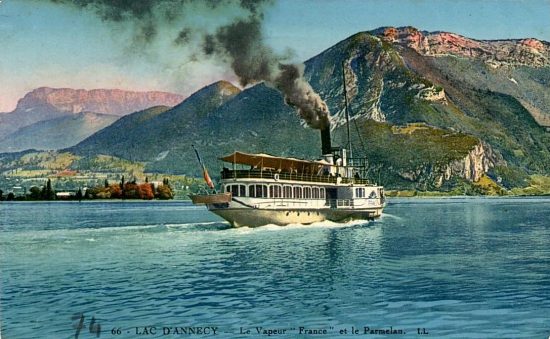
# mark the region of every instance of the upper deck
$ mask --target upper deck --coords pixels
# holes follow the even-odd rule
[[[293,158],[277,157],[265,154],[251,154],[239,152],[235,152],[232,154],[221,158],[221,160],[233,164],[233,169],[224,168],[221,174],[221,179],[255,179],[294,182],[303,182],[336,185],[344,184],[369,185],[369,180],[359,177],[358,173],[354,171],[354,167],[345,165],[346,163],[328,161],[324,160],[317,160],[313,161]],[[247,169],[236,169],[237,164],[242,168],[246,165]]]
[[[269,170],[259,170],[255,169],[249,170],[230,170],[226,169],[221,172],[221,179],[263,179],[281,181],[286,181],[307,182],[327,184],[346,184],[369,185],[369,181],[367,179],[355,178],[339,177],[332,175],[319,175],[304,173],[280,172]]]

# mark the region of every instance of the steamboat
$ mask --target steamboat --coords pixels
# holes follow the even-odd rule
[[[368,182],[367,177],[367,162],[365,158],[353,158],[350,134],[350,119],[346,87],[346,79],[343,65],[342,70],[347,130],[347,148],[333,147],[331,143],[330,122],[327,109],[320,132],[321,136],[321,158],[314,161],[260,154],[252,154],[236,152],[220,159],[230,165],[231,169],[224,166],[221,173],[220,192],[214,191],[214,186],[196,149],[196,155],[202,167],[204,179],[210,188],[210,192],[190,196],[194,204],[205,204],[208,209],[226,220],[234,227],[247,226],[252,227],[270,224],[281,225],[296,224],[309,224],[322,221],[345,222],[353,220],[370,220],[380,217],[385,206],[384,187]]]
[[[385,204],[384,187],[369,182],[366,178],[366,159],[350,158],[351,149],[331,146],[330,128],[321,129],[322,157],[318,160],[306,160],[284,157],[278,157],[265,154],[251,154],[238,152],[219,158],[232,168],[224,167],[221,173],[220,192],[216,192],[204,166],[204,176],[212,191],[205,194],[190,195],[193,204],[204,204],[209,210],[226,220],[234,227],[246,226],[251,227],[273,224],[277,225],[300,224],[309,224],[322,221],[345,222],[353,220],[370,220],[380,217]]]

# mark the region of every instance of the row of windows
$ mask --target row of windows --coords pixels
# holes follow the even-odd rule
[[[356,188],[355,191],[355,197],[360,198],[364,198],[366,197],[366,193],[365,188]],[[377,195],[375,191],[372,191],[369,195],[369,197],[367,198],[372,199],[377,198]]]
[[[317,187],[308,187],[272,185],[248,185],[235,184],[231,185],[225,185],[225,192],[231,192],[233,196],[239,197],[243,197],[247,196],[252,197],[263,197],[261,198],[269,197],[274,198],[319,199],[325,199],[325,189]]]

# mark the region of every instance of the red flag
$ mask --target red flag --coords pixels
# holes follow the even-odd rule
[[[212,189],[214,189],[214,185],[205,167],[203,167],[203,177],[208,186]]]
[[[193,144],[192,147],[194,150],[198,160],[203,170],[203,177],[210,189],[214,189],[214,185],[200,156],[198,152],[195,148]]]

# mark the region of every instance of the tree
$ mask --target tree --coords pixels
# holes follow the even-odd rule
[[[124,189],[125,183],[125,178],[123,174],[122,176],[120,185],[121,191],[121,196],[123,200],[125,196],[125,187]]]
[[[154,191],[151,186],[150,184],[146,183],[139,185],[139,195],[141,199],[150,200],[154,198]]]
[[[109,186],[108,180],[106,179],[105,178],[104,184],[104,188],[108,188]]]
[[[76,198],[80,201],[82,200],[83,196],[82,190],[80,187],[76,194]]]
[[[2,201],[3,197],[3,192],[0,188],[0,201]]]
[[[47,200],[54,200],[55,198],[55,193],[52,188],[51,181],[52,180],[48,179],[46,184],[43,188],[41,194],[42,192],[42,199]]]
[[[133,199],[137,199],[141,198],[139,193],[139,189],[138,185],[132,182],[130,182],[125,184],[123,192],[123,196],[124,198]]]
[[[40,200],[42,196],[40,188],[36,186],[34,186],[29,189],[30,193],[29,198],[32,200]]]
[[[156,196],[157,198],[162,200],[173,199],[173,193],[169,185],[162,185],[157,188],[157,194]]]
[[[111,184],[108,189],[110,193],[110,197],[115,198],[123,198],[122,194],[123,190],[121,189],[119,185],[115,184]]]
[[[15,200],[15,196],[13,192],[11,192],[7,195],[7,199],[5,200],[10,201],[11,201]]]

